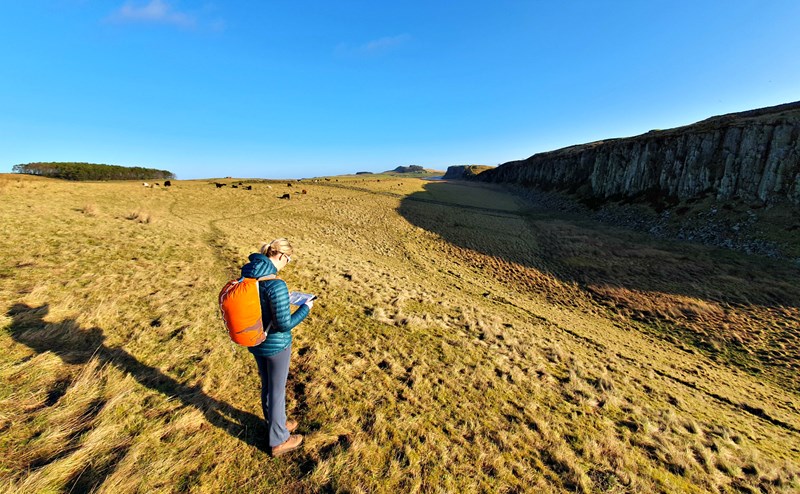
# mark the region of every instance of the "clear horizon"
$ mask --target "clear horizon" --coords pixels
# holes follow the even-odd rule
[[[800,47],[800,37],[794,25],[800,10],[797,2],[617,2],[612,5],[580,0],[565,5],[515,1],[489,2],[376,4],[362,0],[340,4],[309,2],[276,5],[155,0],[96,2],[81,0],[44,0],[0,6],[6,43],[1,46],[0,83],[0,172],[10,172],[14,164],[41,161],[76,161],[167,169],[184,179],[230,176],[246,178],[294,178],[381,171],[414,164],[441,171],[452,165],[478,164],[495,165],[567,146],[690,124],[713,116],[799,101],[800,66],[790,63]]]

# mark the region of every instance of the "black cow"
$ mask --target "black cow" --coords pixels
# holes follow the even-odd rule
[[[225,183],[221,183],[215,182],[216,189],[217,188],[221,188],[227,185]]]
[[[285,194],[279,197],[279,199],[285,199],[289,200],[291,199],[291,195],[288,193]]]
[[[166,187],[170,187],[171,185],[171,181],[168,180],[164,182],[164,186]]]

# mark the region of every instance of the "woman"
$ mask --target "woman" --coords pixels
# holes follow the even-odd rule
[[[268,427],[269,444],[274,457],[298,448],[302,442],[302,435],[292,433],[299,424],[294,420],[287,421],[285,401],[286,384],[290,362],[292,337],[291,330],[305,319],[313,305],[312,301],[307,302],[291,314],[288,290],[285,281],[278,279],[259,280],[262,317],[267,335],[265,341],[249,349],[256,359],[262,384],[261,396],[263,413]],[[260,252],[249,255],[250,262],[241,269],[241,276],[249,278],[258,278],[277,273],[291,261],[292,247],[286,238],[279,238],[267,244],[262,244]]]

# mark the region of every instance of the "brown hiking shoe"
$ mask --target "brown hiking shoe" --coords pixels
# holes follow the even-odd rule
[[[275,457],[289,452],[298,448],[301,444],[303,439],[302,435],[296,434],[298,435],[290,435],[288,439],[283,443],[277,446],[271,447],[272,456]]]
[[[288,432],[291,433],[295,431],[298,426],[299,425],[297,421],[292,419],[287,420],[287,421],[285,426]]]

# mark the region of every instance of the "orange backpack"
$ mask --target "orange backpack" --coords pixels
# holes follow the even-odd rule
[[[219,304],[224,322],[230,337],[235,343],[249,347],[261,344],[266,338],[262,317],[259,293],[258,282],[263,280],[276,279],[277,275],[273,274],[259,278],[243,278],[229,281],[222,289],[219,295]]]

